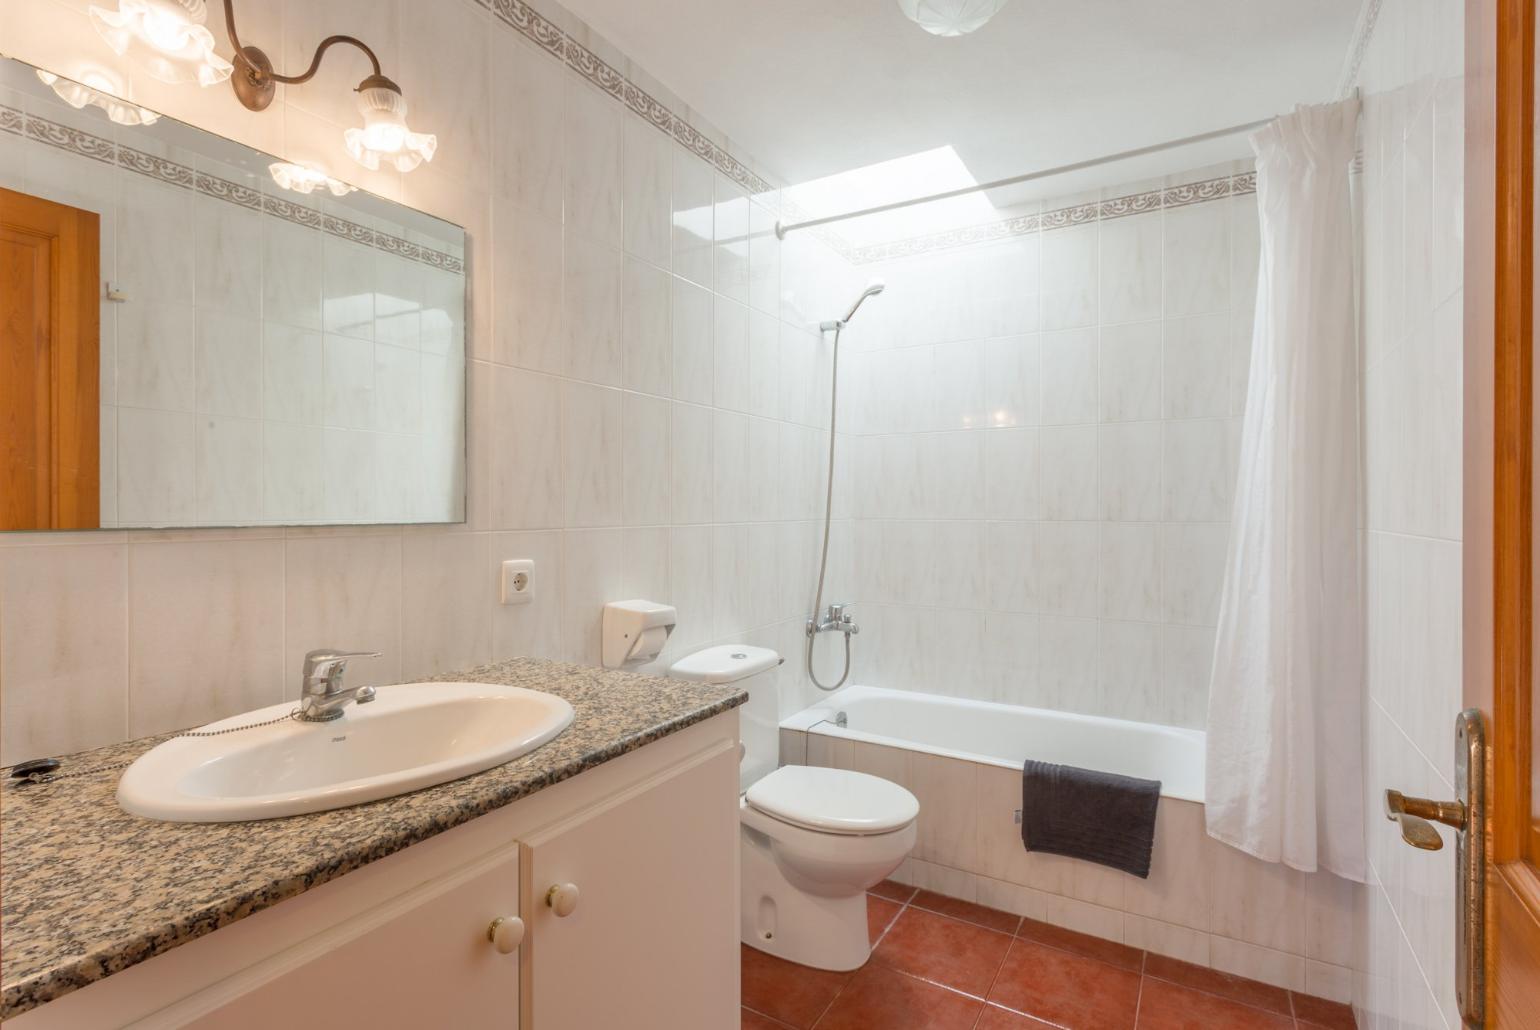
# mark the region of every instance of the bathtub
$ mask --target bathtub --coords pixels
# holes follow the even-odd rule
[[[1159,781],[1162,796],[1201,803],[1204,796],[1205,733],[1196,730],[868,686],[849,686],[782,722],[781,729],[827,735],[1019,770],[1027,758]],[[839,712],[846,716],[843,729],[835,723]]]
[[[893,878],[918,887],[1200,965],[1340,1001],[1349,1001],[1357,887],[1327,874],[1306,874],[1262,862],[1207,836],[1203,803],[1205,735],[1202,731],[869,686],[849,686],[780,722],[780,762],[852,769],[881,776],[911,789],[921,804],[915,849]],[[1146,880],[1090,863],[1024,849],[1021,839],[1022,762],[1029,758],[1161,781],[1151,874]]]

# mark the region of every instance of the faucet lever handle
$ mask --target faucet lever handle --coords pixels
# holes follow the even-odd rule
[[[326,648],[310,650],[305,656],[304,675],[307,680],[328,676],[333,672],[344,667],[349,660],[357,658],[371,658],[380,657],[382,653],[366,651],[346,652]]]

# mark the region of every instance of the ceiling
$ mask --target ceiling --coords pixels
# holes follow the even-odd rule
[[[758,171],[793,185],[938,148],[951,147],[973,181],[981,182],[1139,147],[1270,116],[1300,103],[1333,99],[1360,5],[1358,0],[1013,0],[981,31],[958,38],[933,37],[903,17],[895,0],[564,0],[565,5],[732,139]],[[1052,182],[1052,195],[1176,171],[1250,153],[1242,136],[1192,150]]]

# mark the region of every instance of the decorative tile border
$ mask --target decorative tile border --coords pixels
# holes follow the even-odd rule
[[[522,0],[477,0],[498,18],[655,127],[662,131],[753,194],[771,192],[774,187],[663,104]]]
[[[914,256],[935,251],[996,241],[1037,232],[1053,230],[1255,193],[1256,172],[1249,172],[1180,184],[1159,189],[1045,211],[1004,220],[902,240],[850,248],[847,255],[852,262],[861,264]]]
[[[274,217],[452,273],[464,275],[463,258],[398,237],[281,197],[265,194],[249,186],[227,180],[99,136],[0,104],[0,130],[80,156],[128,170],[177,188],[181,188]]]

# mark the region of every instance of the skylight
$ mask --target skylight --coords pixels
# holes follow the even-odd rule
[[[783,194],[807,217],[827,216],[979,184],[952,146],[948,145],[828,176],[786,189]],[[834,230],[852,246],[861,246],[999,220],[1002,215],[982,192],[845,221],[839,222]]]

